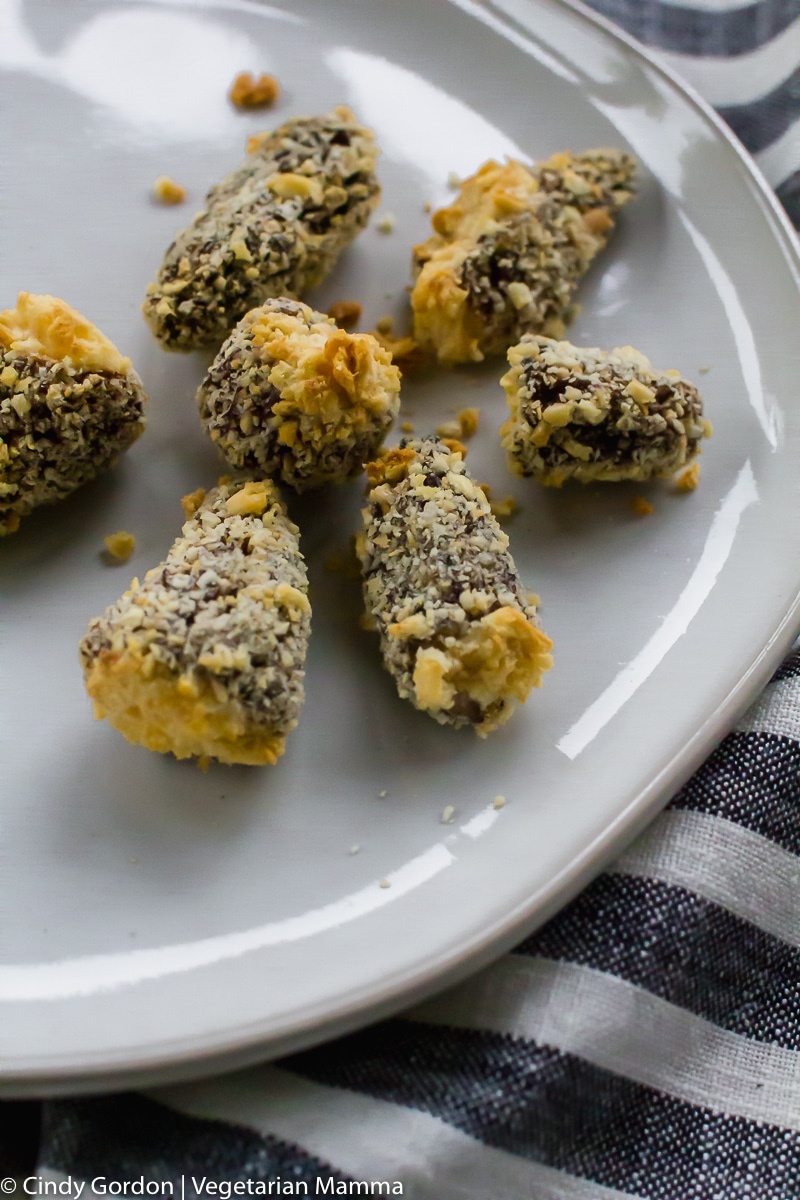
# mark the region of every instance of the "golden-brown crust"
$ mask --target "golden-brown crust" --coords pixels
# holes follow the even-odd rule
[[[411,447],[391,449],[384,452],[376,459],[365,466],[369,488],[374,488],[385,482],[393,484],[398,483],[407,476],[409,466],[416,456],[416,451]]]
[[[471,626],[466,636],[445,649],[431,648],[418,651],[413,678],[417,706],[432,713],[448,711],[459,694],[466,695],[491,713],[475,730],[484,737],[505,721],[513,710],[513,703],[524,703],[531,689],[541,686],[543,673],[552,666],[552,641],[519,610],[511,606],[504,606],[487,614]],[[503,707],[498,709],[498,700],[503,700]],[[388,633],[393,634],[396,627],[390,627]]]
[[[73,368],[80,370],[125,374],[131,369],[131,361],[122,355],[108,338],[94,325],[64,301],[50,295],[19,292],[16,308],[0,312],[0,346],[27,355],[40,355],[56,361],[69,360]]]
[[[144,673],[144,656],[128,651],[119,654],[109,651],[100,654],[86,675],[86,690],[93,701],[95,719],[107,719],[130,742],[160,753],[172,752],[178,759],[207,756],[228,764],[262,765],[275,763],[285,750],[285,736],[268,730],[254,728],[242,706],[232,701],[218,702],[210,683],[192,684],[160,667],[149,676]]]

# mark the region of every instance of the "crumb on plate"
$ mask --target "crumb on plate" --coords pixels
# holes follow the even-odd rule
[[[476,407],[470,407],[462,410],[458,415],[458,420],[460,428],[460,435],[462,439],[467,439],[473,436],[477,431],[479,423],[480,410]]]
[[[652,514],[654,510],[652,505],[644,496],[637,496],[633,498],[632,507],[635,513],[640,516],[646,516]]]
[[[167,175],[161,175],[154,182],[152,189],[154,198],[162,204],[175,205],[182,203],[186,198],[186,189],[175,182]]]
[[[675,485],[678,491],[683,492],[687,492],[694,491],[698,485],[700,469],[699,463],[694,462],[678,475],[675,480]]]
[[[442,423],[436,427],[436,435],[441,438],[460,439],[461,430],[461,426],[459,422],[455,420],[451,420]]]
[[[119,531],[104,538],[104,546],[110,558],[120,564],[128,561],[135,548],[135,536],[126,531]]]
[[[383,323],[379,321],[377,327],[372,331],[372,335],[384,349],[388,350],[392,357],[392,361],[399,365],[401,369],[407,369],[424,362],[428,357],[413,337],[409,335],[398,337],[389,332],[384,332],[378,327]]]
[[[490,507],[491,511],[498,521],[502,522],[510,519],[516,511],[517,505],[513,496],[509,495],[502,500],[490,501]]]
[[[354,301],[340,301],[333,304],[328,311],[328,315],[339,327],[348,327],[355,324],[360,319],[362,312],[362,305]]]
[[[268,107],[276,102],[280,94],[280,82],[273,76],[264,73],[257,77],[249,72],[241,72],[235,78],[229,92],[229,99],[236,108],[249,109],[259,107]]]

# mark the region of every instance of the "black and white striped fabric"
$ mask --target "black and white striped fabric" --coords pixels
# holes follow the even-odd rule
[[[800,649],[796,648],[755,705],[639,841],[548,925],[478,977],[398,1018],[276,1064],[152,1093],[51,1102],[43,1106],[38,1172],[52,1180],[139,1179],[183,1182],[183,1197],[208,1195],[207,1182],[241,1182],[266,1195],[400,1194],[420,1200],[800,1200]],[[752,152],[797,224],[800,216],[800,0],[687,0],[682,5],[643,0],[594,0],[594,7],[649,44],[714,104]]]

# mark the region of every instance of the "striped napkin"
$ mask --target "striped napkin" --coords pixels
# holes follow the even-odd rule
[[[87,1180],[140,1181],[140,1194],[228,1198],[233,1195],[401,1195],[419,1200],[794,1200],[800,1199],[800,649],[796,648],[743,720],[635,844],[555,919],[479,976],[397,1018],[277,1064],[143,1094],[47,1102],[42,1107],[0,1105],[0,1173],[27,1171],[74,1197]],[[594,0],[594,7],[652,47],[711,101],[751,151],[797,225],[800,218],[800,0],[683,0]]]

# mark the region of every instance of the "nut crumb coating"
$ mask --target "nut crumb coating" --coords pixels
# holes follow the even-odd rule
[[[155,283],[150,285],[142,310],[156,338],[168,349],[185,351],[222,341],[247,311],[272,297],[295,296],[322,281],[343,249],[367,223],[381,191],[373,170],[379,153],[372,132],[359,124],[350,110],[341,106],[325,116],[292,119],[273,132],[250,138],[246,161],[208,192],[205,208],[180,232],[168,250]]]
[[[108,720],[129,741],[158,752],[251,765],[273,764],[284,751],[286,735],[295,727],[304,697],[303,672],[310,626],[307,578],[296,526],[289,520],[272,481],[222,483],[206,495],[201,488],[183,501],[188,520],[165,559],[91,624],[79,647],[87,691],[94,702],[95,718]]]
[[[362,567],[367,617],[378,629],[385,666],[395,680],[399,694],[442,724],[471,725],[483,737],[510,718],[516,704],[524,702],[532,687],[540,687],[543,672],[552,666],[551,641],[541,630],[508,548],[508,538],[492,515],[484,493],[466,471],[461,454],[434,438],[406,440],[367,467],[370,486],[357,548]]]
[[[39,505],[60,500],[113,464],[119,454],[130,446],[144,430],[143,411],[146,398],[139,378],[130,363],[98,329],[60,298],[21,292],[15,309],[0,312],[0,536],[16,531],[21,519]]]
[[[546,486],[560,486],[569,478],[582,482],[632,480],[642,481],[673,473],[700,453],[700,440],[711,435],[711,423],[703,417],[701,394],[675,370],[655,371],[646,356],[629,346],[608,350],[574,347],[571,343],[530,334],[508,351],[509,370],[501,380],[511,413],[500,432],[512,473],[533,477]]]
[[[344,480],[361,470],[364,462],[375,454],[399,409],[400,373],[386,350],[369,334],[353,334],[338,328],[331,319],[295,300],[273,299],[246,314],[222,346],[197,394],[201,421],[231,466],[278,478],[298,491]]]
[[[569,317],[572,298],[578,282],[613,230],[617,213],[631,198],[635,160],[615,149],[597,149],[578,155],[562,152],[529,168],[514,159],[502,166],[491,160],[464,182],[455,203],[432,214],[434,235],[414,249],[413,268],[415,283],[411,296],[415,341],[445,362],[477,361],[503,352],[527,331],[561,334]]]

